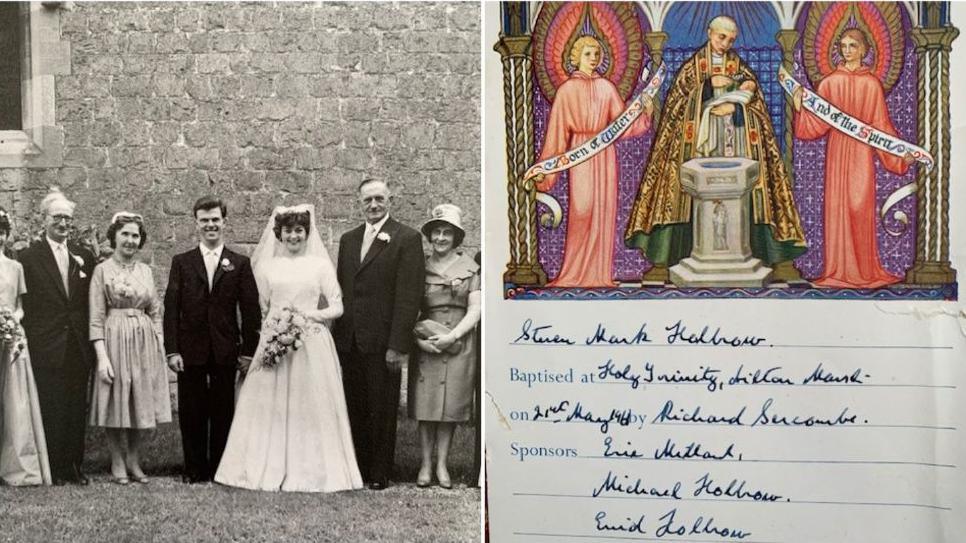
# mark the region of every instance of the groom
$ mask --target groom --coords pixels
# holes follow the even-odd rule
[[[388,217],[392,194],[385,182],[366,178],[359,186],[359,199],[366,222],[341,236],[337,269],[338,281],[343,291],[344,313],[335,326],[335,339],[343,370],[344,385],[353,439],[362,476],[372,490],[386,489],[393,465],[397,414],[400,392],[400,369],[408,360],[424,286],[424,258],[420,233]]]
[[[178,409],[185,463],[184,482],[195,483],[212,480],[225,447],[234,411],[234,384],[237,369],[246,370],[257,345],[260,320],[257,289],[249,259],[224,247],[223,234],[227,210],[221,200],[205,195],[194,204],[193,212],[200,241],[198,248],[173,256],[164,302],[164,342],[170,368],[178,374]]]

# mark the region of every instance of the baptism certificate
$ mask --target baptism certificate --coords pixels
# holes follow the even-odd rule
[[[488,535],[494,543],[596,541],[799,543],[935,543],[963,541],[966,533],[966,317],[958,281],[966,271],[966,187],[954,180],[966,178],[966,44],[956,39],[966,20],[966,5],[946,2],[854,3],[768,2],[688,2],[588,3],[497,2],[484,4],[485,396]]]

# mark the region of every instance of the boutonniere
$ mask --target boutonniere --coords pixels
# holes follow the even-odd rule
[[[384,232],[379,232],[375,238],[388,244],[391,240],[391,236],[388,233]]]
[[[83,268],[85,264],[84,259],[78,255],[71,253],[69,253],[78,266],[78,273],[80,279],[85,279],[87,276],[81,268]]]
[[[223,271],[228,272],[235,270],[234,266],[229,259],[225,258],[223,258],[220,263],[223,270]]]
[[[462,279],[458,278],[451,280],[451,287],[456,288],[457,288],[463,283]]]

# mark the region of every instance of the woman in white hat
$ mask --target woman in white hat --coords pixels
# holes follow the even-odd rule
[[[425,294],[415,332],[419,350],[409,371],[408,406],[410,417],[417,420],[421,449],[421,464],[416,486],[425,487],[430,485],[432,474],[432,456],[434,445],[436,450],[436,476],[441,488],[452,488],[447,466],[449,447],[456,423],[470,421],[474,392],[476,335],[476,326],[480,319],[480,286],[479,267],[472,257],[456,250],[466,234],[461,226],[461,211],[456,205],[442,204],[433,209],[432,218],[422,226],[421,231],[433,249],[426,261]]]

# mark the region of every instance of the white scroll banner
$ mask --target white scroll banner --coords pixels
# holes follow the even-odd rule
[[[620,137],[644,111],[646,104],[654,98],[663,83],[667,70],[663,62],[641,92],[632,100],[618,117],[593,137],[581,145],[556,156],[535,163],[524,174],[523,179],[527,180],[541,174],[550,174],[560,172],[587,161],[617,141]],[[551,211],[551,216],[541,217],[541,225],[558,228],[562,220],[562,209],[558,202],[549,194],[537,192],[537,201],[545,204]],[[645,67],[641,77],[641,81],[646,81],[650,71]]]
[[[802,106],[833,128],[844,134],[872,147],[899,157],[909,154],[917,161],[922,163],[930,172],[934,165],[934,158],[923,148],[876,129],[850,115],[843,112],[820,96],[802,86],[784,67],[780,65],[777,77],[782,87],[789,96],[793,96],[796,89],[802,88]],[[900,187],[888,196],[880,211],[880,218],[885,226],[885,218],[889,210],[905,197],[915,194],[917,185],[913,182]],[[908,222],[908,217],[902,210],[896,210],[893,214],[893,219],[902,224],[903,228],[897,231],[884,227],[887,233],[893,236],[900,236]]]

